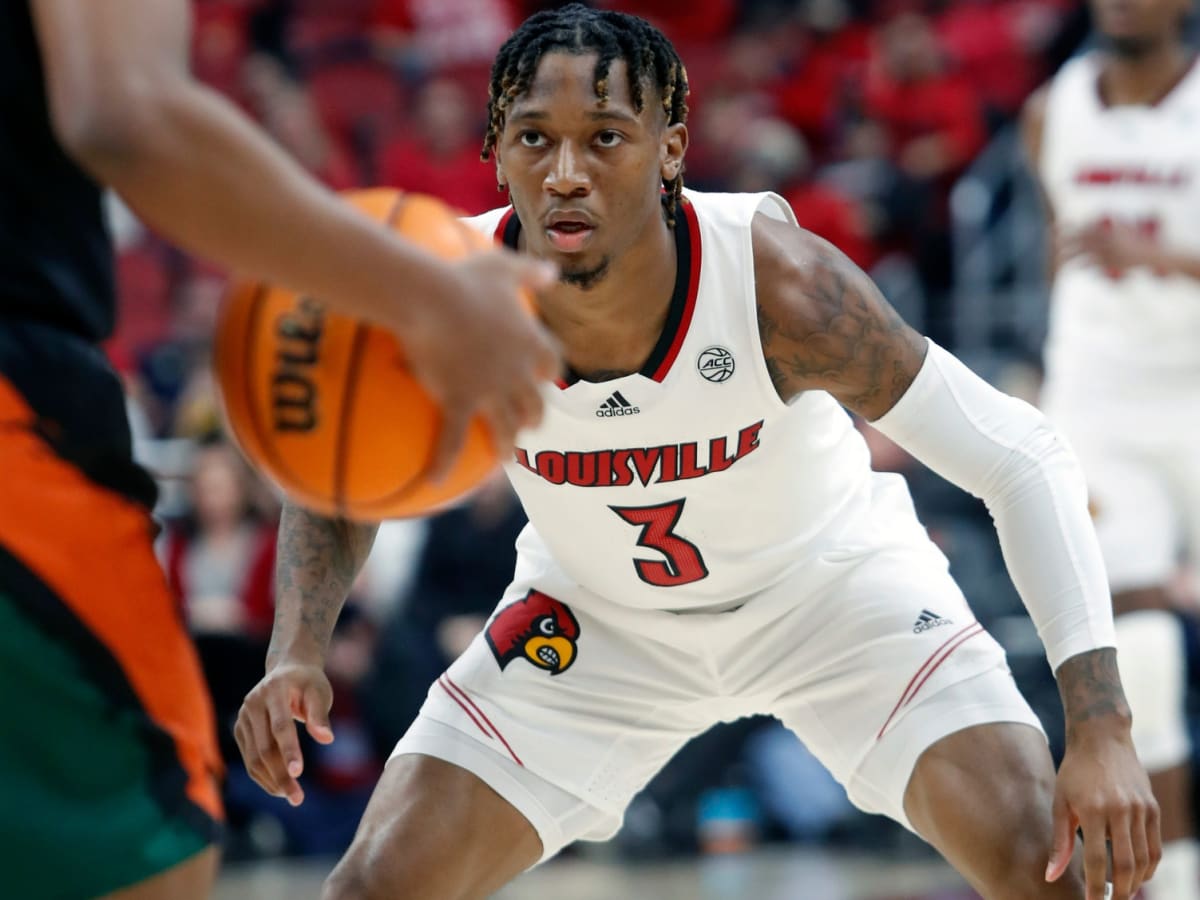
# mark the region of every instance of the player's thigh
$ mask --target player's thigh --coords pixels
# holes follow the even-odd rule
[[[220,855],[216,846],[211,846],[170,869],[132,887],[118,891],[106,896],[103,900],[209,900],[220,863]]]
[[[1047,885],[1043,876],[1053,845],[1052,810],[1055,770],[1043,733],[1033,727],[1013,723],[993,723],[964,729],[942,738],[921,754],[905,792],[905,812],[918,833],[936,847],[986,898],[1081,898],[1082,876],[1078,856],[1060,883]]]
[[[475,774],[445,760],[418,754],[404,754],[391,758],[371,799],[352,844],[326,884],[323,900],[366,900],[403,895],[406,900],[471,900],[489,895],[538,861],[543,851],[537,832],[526,818]]]
[[[845,573],[774,623],[746,660],[768,660],[759,680],[779,692],[764,712],[777,715],[846,787],[851,801],[868,812],[885,814],[904,825],[903,792],[920,753],[947,733],[1004,717],[1037,725],[1037,719],[1015,690],[994,689],[993,682],[1011,685],[1003,651],[979,623],[948,572],[945,560],[932,546],[918,544],[875,553],[847,565]],[[973,700],[931,713],[929,701],[955,686],[980,679],[988,681]]]

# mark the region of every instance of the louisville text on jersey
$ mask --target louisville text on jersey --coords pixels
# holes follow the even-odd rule
[[[735,438],[721,437],[713,438],[705,443],[691,442],[650,447],[580,451],[542,450],[531,457],[529,451],[523,448],[516,448],[515,459],[518,464],[549,482],[585,487],[628,486],[636,479],[643,485],[697,478],[726,469],[759,447],[759,434],[763,424],[761,420],[739,430]]]

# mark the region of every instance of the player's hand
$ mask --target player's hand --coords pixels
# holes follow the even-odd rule
[[[303,801],[304,793],[298,781],[303,769],[303,761],[295,722],[303,722],[310,736],[319,743],[328,744],[335,738],[329,724],[329,713],[332,703],[332,688],[320,665],[284,661],[272,668],[247,696],[239,712],[234,732],[247,772],[269,794],[286,798],[294,807]]]
[[[404,343],[412,370],[442,408],[444,418],[430,473],[434,479],[447,473],[462,446],[470,420],[478,413],[488,423],[497,453],[502,460],[511,457],[517,430],[540,423],[543,407],[540,385],[561,373],[561,356],[556,343],[535,317],[523,309],[518,295],[523,291],[536,292],[552,286],[559,274],[551,264],[499,250],[475,255],[452,267],[440,294],[421,304],[421,320]]]
[[[1120,277],[1129,270],[1137,267],[1156,268],[1160,261],[1159,254],[1160,248],[1153,238],[1126,222],[1105,220],[1079,230],[1062,232],[1056,244],[1059,265],[1073,259],[1080,258],[1092,265],[1098,266],[1114,277]]]
[[[1100,726],[1095,732],[1078,732],[1069,740],[1057,780],[1053,812],[1055,840],[1046,874],[1047,881],[1056,881],[1066,869],[1072,857],[1077,829],[1082,829],[1088,900],[1103,900],[1111,852],[1112,900],[1131,900],[1144,882],[1151,878],[1161,856],[1158,806],[1151,792],[1149,780],[1135,752],[1127,731]]]

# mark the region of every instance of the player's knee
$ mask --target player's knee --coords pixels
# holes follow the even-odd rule
[[[1173,613],[1159,610],[1144,610],[1119,616],[1115,619],[1120,675],[1133,716],[1132,738],[1139,756],[1148,770],[1157,771],[1174,767],[1187,759],[1190,753],[1190,743],[1186,725],[1184,699],[1186,664],[1184,640],[1179,620]]]
[[[373,851],[370,841],[357,840],[326,880],[321,896],[322,900],[446,900],[454,900],[457,896],[445,885],[436,883],[436,872],[433,866],[422,866],[418,854],[401,851],[384,855]]]
[[[385,896],[382,880],[371,866],[366,853],[353,846],[326,879],[320,900],[374,900]]]

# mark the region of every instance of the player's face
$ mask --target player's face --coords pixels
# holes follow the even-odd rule
[[[655,87],[645,84],[643,111],[636,111],[630,94],[625,61],[615,59],[608,74],[608,102],[601,104],[593,87],[597,54],[577,55],[554,51],[543,56],[527,93],[516,99],[507,114],[497,150],[497,174],[509,188],[512,202],[524,229],[527,252],[559,263],[566,282],[588,289],[602,279],[612,261],[630,248],[655,220],[662,221],[660,194],[664,178],[672,178],[679,170],[686,145],[686,131],[682,125],[668,126]]]
[[[1111,48],[1122,55],[1137,56],[1177,35],[1179,31],[1181,20],[1192,4],[1192,0],[1092,0],[1092,8],[1097,28],[1107,40]]]

